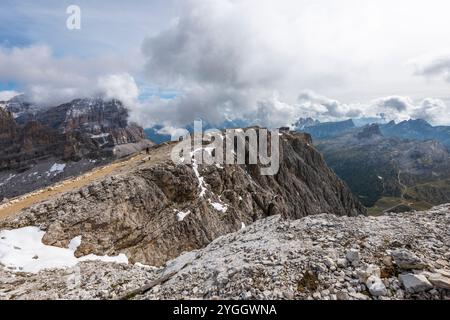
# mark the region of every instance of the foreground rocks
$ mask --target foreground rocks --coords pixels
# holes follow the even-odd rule
[[[0,271],[0,298],[7,299],[58,298],[103,299],[126,297],[136,299],[319,299],[327,300],[412,299],[450,299],[449,283],[450,279],[450,250],[449,243],[450,204],[424,212],[385,215],[378,217],[339,217],[334,215],[322,214],[292,221],[275,216],[259,221],[237,232],[218,238],[205,248],[187,253],[167,263],[164,268],[150,268],[137,265],[128,266],[91,262],[78,265],[77,270],[49,271],[32,275],[11,273],[4,269]],[[129,295],[134,290],[165,275],[170,275],[166,281],[156,285],[143,294]],[[81,279],[77,284],[66,283],[76,275]]]

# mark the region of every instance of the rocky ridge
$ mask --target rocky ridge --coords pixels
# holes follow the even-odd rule
[[[377,217],[341,217],[329,214],[320,214],[296,220],[288,220],[278,215],[261,220],[237,232],[220,237],[203,249],[186,253],[158,268],[135,265],[123,265],[94,262],[84,262],[71,269],[44,271],[38,274],[12,273],[5,269],[0,269],[0,299],[121,299],[269,299],[362,300],[379,299],[450,299],[450,236],[448,227],[450,220],[450,205],[443,205],[428,211],[385,215]],[[135,290],[151,282],[155,284],[139,295]]]
[[[46,232],[43,240],[45,244],[66,248],[73,238],[81,236],[83,240],[76,252],[77,257],[90,254],[115,256],[121,253],[126,254],[130,261],[159,266],[183,252],[202,248],[218,237],[236,231],[261,219],[278,214],[286,218],[297,219],[308,215],[332,212],[341,216],[345,215],[356,216],[365,213],[365,209],[327,166],[320,155],[311,144],[311,136],[286,131],[280,138],[280,171],[274,176],[261,176],[259,165],[174,165],[169,158],[173,145],[164,145],[154,148],[148,158],[138,165],[120,174],[112,174],[98,181],[25,209],[16,216],[0,221],[0,229],[14,229],[27,226],[38,226]]]

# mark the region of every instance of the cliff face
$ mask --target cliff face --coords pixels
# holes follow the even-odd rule
[[[143,129],[133,124],[128,124],[128,112],[121,102],[116,100],[106,101],[99,99],[80,99],[55,107],[39,108],[23,101],[19,96],[5,104],[1,111],[0,119],[1,123],[0,142],[3,147],[0,151],[0,169],[23,169],[44,157],[56,157],[66,161],[72,160],[76,161],[84,157],[99,158],[97,157],[112,155],[112,148],[125,144],[140,143],[146,139]]]
[[[34,161],[37,161],[43,157],[51,155],[63,155],[64,149],[64,137],[54,130],[43,127],[40,123],[33,121],[29,122],[25,125],[21,126],[16,123],[12,113],[4,109],[0,109],[0,170],[11,169],[19,169],[25,167]]]
[[[129,126],[128,119],[128,111],[119,100],[105,101],[101,99],[78,99],[66,104],[53,108],[48,109],[36,115],[36,120],[48,127],[52,128],[64,133],[77,132],[81,132],[90,136],[99,143],[106,143],[109,145],[116,145],[139,142],[145,138],[144,130],[134,125]]]
[[[46,230],[44,244],[67,247],[71,239],[81,235],[83,240],[76,253],[79,257],[92,253],[99,255],[125,253],[131,262],[140,262],[152,265],[160,265],[184,252],[204,247],[219,236],[236,231],[257,220],[277,214],[292,219],[327,212],[342,215],[356,216],[365,213],[365,209],[354,197],[347,188],[325,164],[320,154],[312,147],[309,135],[285,132],[280,139],[280,170],[276,176],[260,176],[260,165],[242,165],[210,166],[174,165],[169,158],[172,145],[160,146],[151,151],[150,158],[119,174],[113,174],[88,186],[70,192],[25,210],[20,215],[0,222],[0,228],[14,228],[32,225],[37,225]]]
[[[9,101],[0,103],[0,200],[17,196],[52,184],[73,175],[78,175],[102,163],[126,156],[139,151],[154,144],[145,138],[143,128],[128,122],[128,112],[121,102],[116,100],[106,101],[99,99],[80,99],[55,107],[41,107],[26,102],[26,97],[18,96]],[[63,171],[52,171],[53,165],[58,164],[65,167]]]

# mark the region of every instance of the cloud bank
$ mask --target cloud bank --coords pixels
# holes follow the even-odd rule
[[[112,97],[113,91],[116,98],[123,98],[129,101],[129,96],[136,93],[134,79],[126,73],[136,68],[127,59],[111,55],[85,59],[72,57],[55,57],[51,49],[47,46],[30,46],[32,47],[7,49],[0,47],[0,82],[12,82],[21,84],[21,91],[26,92],[33,102],[50,105],[62,103],[79,97],[100,96]]]
[[[364,2],[348,0],[344,5],[321,1],[280,1],[276,7],[272,1],[258,0],[235,1],[231,0],[211,1],[187,0],[180,11],[180,15],[169,28],[144,41],[142,51],[146,60],[145,69],[147,80],[160,86],[177,88],[181,93],[172,100],[156,99],[136,110],[136,117],[148,123],[171,120],[171,125],[183,125],[197,118],[202,118],[216,124],[228,118],[242,118],[255,119],[263,125],[278,126],[293,124],[299,117],[310,116],[323,120],[339,120],[347,118],[380,117],[391,120],[402,120],[418,117],[437,123],[450,120],[447,116],[433,115],[433,112],[448,112],[444,101],[430,98],[417,102],[407,97],[394,95],[357,103],[344,103],[319,95],[314,92],[325,92],[332,93],[347,90],[352,83],[360,83],[367,87],[381,87],[396,79],[397,74],[387,74],[386,69],[405,68],[404,60],[390,61],[390,50],[399,46],[398,37],[381,37],[382,31],[389,28],[396,36],[399,31],[388,21],[393,12],[381,10],[388,7],[388,3],[381,2],[377,7]],[[409,2],[412,12],[418,13],[418,4]],[[399,42],[407,44],[414,39],[404,36]],[[382,63],[380,70],[374,70],[377,63]],[[385,18],[380,19],[380,14],[385,14]],[[312,87],[314,91],[303,91]],[[384,20],[385,25],[377,25]]]
[[[425,7],[420,0],[377,1],[365,0],[278,0],[276,6],[272,0],[182,0],[168,5],[163,1],[155,1],[155,10],[147,18],[148,1],[140,1],[128,11],[123,3],[116,1],[99,1],[95,6],[83,4],[86,19],[81,33],[64,33],[64,37],[52,28],[63,19],[54,6],[46,16],[53,31],[27,30],[32,39],[41,39],[52,45],[35,45],[16,47],[0,47],[0,82],[19,84],[13,90],[25,92],[39,104],[56,104],[76,98],[94,95],[121,99],[132,110],[131,118],[144,126],[163,123],[174,129],[201,118],[217,125],[227,119],[244,118],[270,127],[290,125],[300,117],[310,116],[325,121],[367,117],[380,117],[390,120],[401,120],[420,117],[437,124],[450,122],[445,96],[448,89],[448,82],[439,85],[427,83],[426,77],[434,77],[450,81],[450,55],[435,56],[412,66],[404,62],[428,52],[439,52],[450,35],[450,22],[446,15],[450,6],[448,0],[430,0]],[[25,6],[16,6],[12,13],[41,11],[31,1]],[[129,20],[138,19],[128,24],[115,23],[121,19]],[[174,92],[165,97],[157,92]],[[148,19],[151,32],[145,32]],[[134,48],[140,41],[142,48]],[[0,96],[12,95],[4,92]]]

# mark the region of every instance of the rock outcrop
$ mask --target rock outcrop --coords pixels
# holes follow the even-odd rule
[[[0,106],[0,177],[5,176],[9,178],[8,183],[19,187],[11,187],[4,190],[0,189],[0,199],[13,197],[31,191],[26,185],[43,186],[56,182],[58,177],[52,177],[52,181],[45,181],[46,172],[37,172],[43,162],[50,162],[50,166],[57,161],[66,163],[84,160],[94,160],[99,163],[125,156],[152,145],[152,141],[146,140],[143,128],[128,122],[128,112],[121,102],[116,100],[106,101],[99,99],[80,99],[55,107],[38,107],[24,101],[24,97],[18,96]],[[41,185],[22,176],[17,180],[23,171],[32,176],[38,175],[43,176]],[[83,173],[84,163],[73,172]],[[0,181],[0,186],[5,185],[5,181]],[[22,189],[19,184],[25,185]]]
[[[34,206],[7,220],[0,222],[0,228],[15,228],[32,225],[40,226],[45,231],[44,244],[67,247],[71,239],[81,235],[83,240],[75,254],[81,256],[93,253],[99,255],[116,255],[123,252],[132,261],[158,266],[186,251],[202,248],[218,237],[238,230],[268,216],[277,215],[292,219],[328,212],[341,216],[357,216],[365,213],[365,209],[355,198],[348,189],[326,165],[320,154],[312,147],[310,135],[285,132],[280,139],[280,170],[275,176],[261,176],[259,165],[174,165],[169,157],[173,145],[163,145],[154,149],[147,160],[124,173],[109,176],[95,183]]]

